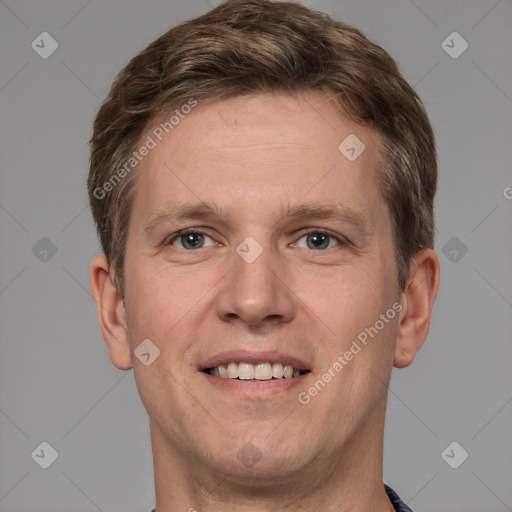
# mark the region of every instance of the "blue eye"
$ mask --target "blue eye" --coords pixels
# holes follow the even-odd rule
[[[215,245],[215,243],[210,237],[199,231],[190,230],[186,230],[177,234],[173,239],[169,241],[169,245],[176,246],[177,241],[181,244],[181,248],[193,250]],[[213,243],[206,245],[205,244],[209,238]]]
[[[314,250],[321,250],[331,248],[340,245],[342,242],[338,238],[333,236],[328,233],[321,231],[311,231],[301,237],[297,243],[297,247],[306,248]],[[300,240],[306,239],[306,242],[305,246],[300,244]],[[331,244],[332,241],[334,245]]]

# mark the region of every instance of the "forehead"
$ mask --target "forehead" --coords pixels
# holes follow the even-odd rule
[[[156,208],[161,207],[175,199],[182,203],[188,201],[223,202],[223,206],[246,210],[250,207],[269,210],[271,200],[282,206],[303,198],[309,202],[340,201],[347,207],[366,210],[370,217],[379,198],[375,179],[380,161],[378,134],[373,129],[361,126],[347,119],[339,108],[323,94],[318,92],[249,95],[216,102],[201,103],[186,115],[181,115],[177,125],[164,124],[169,115],[163,116],[150,126],[143,138],[150,137],[155,145],[137,168],[135,209],[146,218]]]

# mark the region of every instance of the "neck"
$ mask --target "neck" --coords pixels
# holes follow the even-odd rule
[[[342,446],[326,455],[319,456],[304,468],[278,476],[274,475],[234,475],[228,466],[225,470],[209,467],[205,460],[195,460],[188,454],[180,452],[151,421],[150,426],[153,452],[156,498],[156,512],[196,511],[201,512],[268,512],[272,511],[295,512],[307,510],[311,512],[394,512],[393,507],[387,496],[383,485],[382,468],[384,408],[366,423],[366,428],[356,433]]]

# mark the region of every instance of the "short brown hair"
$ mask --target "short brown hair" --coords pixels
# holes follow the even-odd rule
[[[117,76],[95,119],[91,147],[90,169],[88,187],[91,208],[104,253],[107,257],[116,289],[124,296],[123,266],[134,187],[134,173],[120,173],[150,123],[188,101],[214,101],[242,95],[265,92],[315,90],[327,93],[354,122],[373,127],[381,137],[381,168],[378,175],[380,192],[390,211],[398,273],[398,286],[403,289],[407,280],[409,263],[420,250],[433,246],[434,236],[433,204],[437,180],[437,162],[434,135],[420,98],[402,76],[395,62],[385,50],[368,40],[359,30],[294,2],[274,2],[267,0],[228,0],[206,14],[172,28],[132,59]]]

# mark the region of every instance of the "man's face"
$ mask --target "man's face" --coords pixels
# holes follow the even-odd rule
[[[335,463],[359,435],[370,441],[382,435],[374,429],[383,419],[387,383],[391,372],[399,314],[379,321],[400,297],[389,213],[377,189],[380,144],[376,132],[348,121],[321,93],[255,95],[206,104],[200,104],[164,138],[139,165],[125,261],[126,314],[131,352],[146,338],[159,348],[160,356],[147,367],[132,355],[137,386],[151,422],[154,448],[190,464],[243,478],[264,478],[313,470],[323,464]],[[299,377],[264,380],[226,379],[206,371],[222,363],[250,377],[253,367],[238,363],[275,363],[255,369],[260,377],[287,364],[303,371]],[[338,145],[352,134],[366,145],[361,155],[353,161],[351,148]],[[366,331],[366,345],[356,338]],[[344,356],[352,348],[352,359]]]

